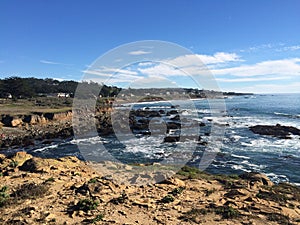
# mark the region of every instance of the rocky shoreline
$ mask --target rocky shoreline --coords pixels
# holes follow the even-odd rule
[[[0,190],[0,207],[1,215],[0,224],[125,224],[130,225],[139,224],[164,224],[168,225],[183,224],[244,224],[252,225],[277,224],[300,224],[300,188],[284,183],[274,185],[265,175],[254,173],[248,173],[238,176],[211,175],[190,167],[184,167],[173,176],[159,183],[144,185],[130,185],[114,182],[88,166],[88,162],[83,162],[74,157],[67,157],[56,159],[45,159],[34,157],[24,152],[19,152],[8,157],[0,154],[1,183]]]

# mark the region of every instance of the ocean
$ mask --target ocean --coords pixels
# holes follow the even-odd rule
[[[119,106],[119,110],[137,109],[158,110],[162,109],[166,111],[174,109],[170,106],[175,105],[180,116],[184,115],[185,120],[181,122],[188,124],[195,121],[200,121],[206,123],[199,131],[203,141],[209,143],[208,145],[198,145],[196,140],[185,141],[181,143],[167,143],[163,142],[164,135],[160,133],[156,135],[143,135],[136,133],[129,135],[120,136],[93,137],[70,140],[57,140],[49,145],[35,146],[37,147],[24,149],[33,155],[45,157],[57,157],[69,155],[74,155],[82,159],[91,159],[100,160],[113,158],[125,163],[166,162],[176,163],[176,159],[185,160],[189,165],[198,166],[206,151],[217,151],[205,169],[208,172],[218,174],[239,174],[252,171],[264,173],[274,182],[289,182],[300,185],[300,136],[294,136],[290,139],[281,139],[274,137],[255,134],[249,130],[249,126],[258,125],[274,125],[278,124],[300,128],[300,94],[254,94],[256,95],[234,96],[224,99],[213,99],[209,100],[195,99],[188,101],[193,104],[192,108],[184,101],[138,103]],[[217,137],[215,142],[209,142],[212,126],[218,130],[224,131],[224,135]],[[225,103],[225,109],[216,107],[220,102]],[[102,157],[109,152],[109,158]],[[153,124],[162,122],[157,119]],[[171,119],[172,115],[169,115],[167,119]],[[221,110],[215,114],[215,110]]]

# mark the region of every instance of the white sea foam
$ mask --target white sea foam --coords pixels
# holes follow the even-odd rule
[[[237,155],[233,154],[231,154],[232,157],[244,159],[250,159],[250,157]]]
[[[287,176],[286,175],[282,175],[273,173],[266,173],[264,174],[272,180],[272,181],[276,183],[281,182],[289,182],[289,180]]]
[[[232,165],[231,168],[236,170],[240,170],[246,172],[250,172],[252,171],[245,168],[244,167],[243,165]]]
[[[58,144],[54,144],[54,145],[47,146],[33,150],[32,152],[41,152],[49,149],[53,149],[58,147]]]
[[[103,139],[102,138],[98,136],[93,136],[95,137],[84,138],[78,139],[74,139],[69,142],[72,144],[85,144],[83,143],[90,144],[103,143]]]
[[[278,112],[274,112],[275,116],[276,115],[287,117],[294,118],[299,118],[300,116],[299,114],[295,115],[296,114],[291,114]]]

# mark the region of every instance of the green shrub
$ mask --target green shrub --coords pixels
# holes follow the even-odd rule
[[[99,203],[99,202],[93,200],[87,199],[82,199],[84,200],[80,200],[77,204],[76,206],[78,210],[82,210],[86,212],[91,210],[95,210],[98,207]]]
[[[52,177],[48,178],[47,181],[46,179],[44,183],[50,182],[54,182],[56,180]]]
[[[7,203],[9,196],[7,193],[8,188],[7,186],[3,186],[0,190],[0,207],[2,207]]]
[[[167,195],[161,199],[160,202],[163,203],[169,203],[174,201],[176,199],[171,195]]]
[[[222,218],[226,219],[230,219],[239,217],[240,215],[239,211],[230,206],[220,206],[215,209],[215,212],[220,215],[222,215]]]
[[[97,178],[93,178],[89,180],[88,183],[96,183],[97,182]]]
[[[92,218],[92,223],[95,223],[103,220],[104,216],[103,214],[98,214],[93,220]]]
[[[181,194],[185,188],[183,187],[177,187],[179,188],[175,188],[170,192],[168,193],[174,196],[177,196]]]

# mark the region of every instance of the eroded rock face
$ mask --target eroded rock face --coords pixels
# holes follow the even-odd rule
[[[45,124],[49,123],[50,121],[67,120],[71,120],[72,118],[72,114],[71,110],[66,112],[56,113],[34,113],[31,115],[18,115],[14,116],[8,115],[2,115],[0,116],[0,120],[3,125],[3,126],[10,127],[14,127],[21,126],[27,124],[33,125],[38,124],[42,125]]]
[[[297,128],[290,126],[283,126],[279,124],[278,124],[274,126],[272,125],[260,125],[252,126],[249,128],[253,133],[263,135],[269,135],[284,139],[289,139],[291,134],[294,135],[300,135],[300,130]]]

